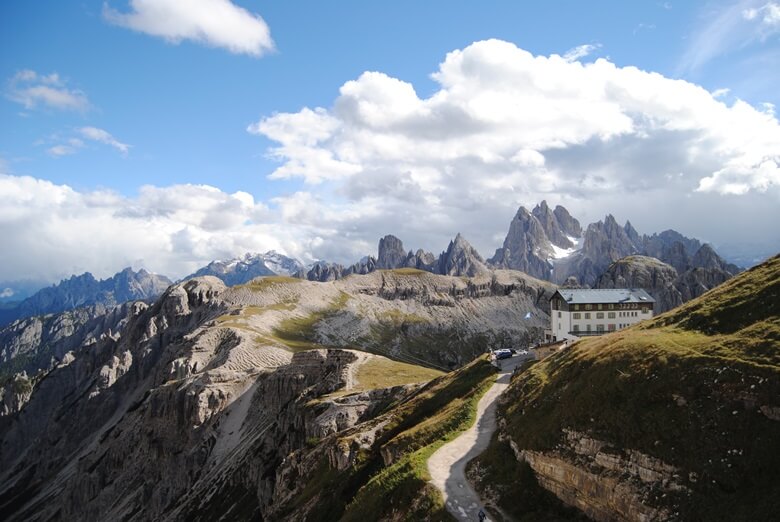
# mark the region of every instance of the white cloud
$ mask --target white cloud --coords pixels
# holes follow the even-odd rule
[[[102,129],[93,127],[83,127],[77,130],[84,138],[102,143],[110,146],[116,149],[124,155],[128,153],[130,146],[119,141],[106,131]]]
[[[763,26],[773,28],[777,27],[780,28],[780,4],[774,2],[770,2],[758,8],[753,7],[745,9],[742,12],[743,18],[750,21],[760,18],[760,24]]]
[[[63,141],[60,137],[56,135],[51,139],[55,144],[47,149],[47,153],[54,157],[60,157],[75,154],[87,146],[83,139],[111,146],[123,155],[127,155],[131,146],[119,141],[108,132],[102,129],[94,127],[82,127],[75,130],[81,138],[75,137],[71,137]]]
[[[209,186],[143,187],[136,196],[126,197],[109,191],[85,192],[29,177],[0,176],[0,280],[57,277],[90,269],[104,277],[131,263],[178,278],[213,260],[273,248],[306,260],[325,259],[346,263],[376,251],[376,240],[387,233],[397,234],[408,249],[424,248],[438,254],[459,231],[487,257],[498,247],[517,208],[546,199],[551,205],[562,204],[585,224],[602,218],[609,212],[648,233],[670,228],[714,242],[749,241],[780,248],[780,173],[780,125],[769,107],[756,108],[738,99],[729,105],[698,85],[598,59],[592,63],[570,62],[559,56],[535,56],[509,43],[491,40],[449,53],[432,77],[439,88],[428,97],[419,97],[413,85],[379,72],[368,72],[345,84],[331,106],[270,115],[247,128],[276,142],[270,153],[282,162],[270,177],[303,180],[301,188],[261,203],[245,192],[229,194]]]
[[[110,191],[81,192],[69,187],[30,177],[0,174],[0,234],[3,238],[3,247],[0,251],[0,278],[7,280],[34,278],[54,281],[69,274],[88,270],[104,278],[125,266],[141,264],[149,269],[175,277],[183,276],[213,259],[225,258],[251,251],[265,251],[270,249],[305,256],[308,249],[306,227],[291,227],[273,221],[268,207],[245,192],[228,194],[212,187],[201,185],[178,185],[167,187],[143,186],[136,197],[125,197]]]
[[[70,155],[74,154],[78,151],[78,147],[70,145],[63,144],[59,144],[51,147],[47,149],[47,153],[52,156],[57,157]]]
[[[748,190],[764,191],[780,182],[761,165],[780,156],[780,125],[770,110],[760,111],[739,100],[730,106],[716,99],[723,91],[712,94],[697,85],[628,67],[618,67],[603,58],[589,65],[556,56],[535,56],[506,42],[491,39],[449,54],[433,77],[441,86],[430,98],[419,99],[412,85],[379,73],[365,73],[356,80],[345,83],[331,110],[306,108],[295,114],[275,114],[249,127],[250,132],[262,134],[280,144],[271,153],[284,162],[270,177],[300,177],[309,183],[339,180],[369,188],[363,177],[403,176],[428,198],[467,193],[493,197],[491,189],[500,186],[518,191],[548,190],[566,193],[587,193],[590,189],[582,184],[583,173],[564,161],[570,154],[604,154],[598,159],[614,164],[613,147],[631,147],[619,152],[623,157],[635,149],[637,157],[656,147],[672,148],[684,164],[668,169],[688,172],[690,189],[735,193],[724,184],[719,184],[716,173],[729,166],[730,176],[741,176]],[[636,181],[621,166],[602,164],[597,167],[606,184],[617,189],[635,188]],[[645,181],[651,183],[660,173],[644,172]]]
[[[15,293],[12,288],[4,288],[0,293],[0,298],[8,298],[12,297]]]
[[[85,93],[79,90],[68,88],[67,83],[59,77],[58,73],[52,73],[48,75],[42,75],[30,70],[21,70],[9,80],[6,96],[13,101],[21,104],[27,109],[33,109],[43,105],[56,109],[84,111],[89,108],[89,102]]]
[[[463,232],[488,256],[497,246],[489,238],[503,232],[518,204],[531,204],[543,198],[564,204],[584,220],[600,219],[605,213],[625,209],[632,222],[649,224],[648,232],[674,226],[693,226],[709,240],[730,233],[731,227],[715,228],[700,217],[718,211],[710,205],[734,205],[736,196],[755,203],[732,221],[747,224],[752,208],[767,208],[767,200],[777,202],[779,179],[772,167],[780,154],[780,124],[768,108],[757,109],[738,99],[729,105],[718,98],[726,92],[710,93],[698,85],[630,67],[620,67],[602,58],[586,65],[557,56],[535,56],[509,43],[491,39],[450,53],[432,77],[440,86],[431,96],[420,98],[411,84],[378,72],[368,72],[343,85],[331,108],[315,108],[269,116],[248,127],[249,132],[263,135],[276,142],[270,153],[282,162],[270,178],[300,178],[308,185],[307,191],[276,200],[286,211],[285,219],[330,230],[352,231],[352,237],[369,243],[384,233],[396,233],[412,247],[440,248],[457,231]],[[673,202],[682,207],[680,223],[665,222],[657,211]],[[330,217],[335,200],[339,211]],[[763,227],[764,235],[778,234]],[[768,212],[780,219],[776,209]]]
[[[580,59],[588,56],[601,47],[601,44],[584,44],[575,47],[569,50],[564,54],[563,58],[567,61],[571,62],[580,60]],[[640,27],[644,25],[645,24],[640,24]]]
[[[223,48],[233,53],[260,56],[275,49],[268,26],[261,17],[233,4],[230,0],[189,0],[185,2],[178,0],[130,0],[131,12],[121,13],[104,4],[103,15],[105,19],[114,24],[151,35],[161,37],[172,43],[178,43],[184,40],[191,40],[211,46]]]

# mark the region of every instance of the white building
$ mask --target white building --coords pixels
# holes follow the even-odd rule
[[[576,340],[584,336],[598,335],[622,329],[641,321],[653,317],[654,300],[644,289],[559,289],[551,298],[551,329],[548,333],[549,340]]]

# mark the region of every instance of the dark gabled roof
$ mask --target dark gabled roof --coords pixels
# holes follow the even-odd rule
[[[635,289],[560,289],[555,293],[560,295],[567,303],[574,304],[625,303],[653,303],[656,301],[643,289]]]

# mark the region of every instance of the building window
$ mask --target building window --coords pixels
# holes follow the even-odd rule
[[[589,324],[586,325],[586,330],[587,332],[591,332],[591,325]]]
[[[557,312],[558,318],[561,318],[561,312],[559,311]]]
[[[596,326],[596,331],[599,332],[604,332],[604,326],[603,324],[599,324],[597,325]]]
[[[615,331],[615,324],[608,324],[608,331]]]
[[[609,311],[610,310],[613,310],[614,308],[614,304],[611,304],[611,302],[608,306]]]
[[[602,310],[602,304],[598,304],[597,307],[598,310]]]
[[[573,325],[573,331],[575,332],[579,332],[579,325],[575,325],[577,324]]]
[[[585,306],[585,310],[590,310],[592,309],[592,305],[590,304],[586,304]]]
[[[644,308],[642,311],[643,314],[645,314],[649,313],[649,309],[648,308]]]
[[[574,305],[574,309],[575,311],[579,310],[579,305],[577,304]]]
[[[608,318],[610,319],[614,319],[616,316],[615,312],[608,312]]]
[[[586,316],[583,318],[587,319],[591,319],[591,314],[587,312],[583,315]]]
[[[596,314],[596,318],[599,319],[603,319],[604,317],[604,313],[602,312],[597,312]]]
[[[581,319],[581,313],[576,312],[574,313],[573,314],[573,319]]]

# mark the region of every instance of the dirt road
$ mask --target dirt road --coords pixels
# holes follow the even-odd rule
[[[494,384],[479,401],[477,408],[477,417],[474,425],[455,439],[438,449],[428,460],[428,469],[431,476],[431,481],[442,493],[448,510],[459,520],[470,520],[477,521],[482,502],[465,477],[465,467],[468,462],[483,452],[487,447],[496,428],[496,403],[498,398],[508,386],[512,371],[515,367],[528,358],[527,356],[518,356],[501,361],[502,367]]]

